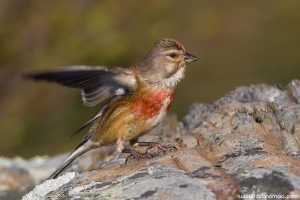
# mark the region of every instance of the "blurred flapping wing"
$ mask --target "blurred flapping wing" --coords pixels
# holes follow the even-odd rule
[[[121,96],[130,93],[135,90],[136,86],[136,79],[134,75],[127,70],[123,68],[109,68],[101,67],[79,66],[74,66],[52,71],[39,73],[27,74],[24,76],[36,80],[45,80],[51,82],[55,82],[68,87],[73,88],[82,89],[82,98],[85,106],[93,106],[101,102],[110,97],[115,96]]]

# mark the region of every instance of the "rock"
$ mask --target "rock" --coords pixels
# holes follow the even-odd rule
[[[164,154],[157,152],[157,156],[152,159],[130,160],[125,166],[124,162],[127,155],[118,155],[113,147],[104,147],[88,153],[76,160],[67,170],[80,173],[67,172],[59,178],[42,182],[54,169],[52,165],[67,155],[54,158],[42,157],[40,164],[34,164],[33,160],[19,162],[18,159],[6,160],[5,165],[0,164],[2,197],[8,197],[13,193],[19,195],[29,191],[35,185],[41,183],[30,193],[23,197],[23,199],[234,199],[243,198],[254,199],[259,198],[263,199],[272,198],[277,199],[290,197],[296,199],[300,197],[300,104],[300,81],[294,80],[285,87],[262,84],[238,88],[212,104],[205,104],[195,103],[190,108],[182,123],[178,122],[175,116],[167,116],[163,122],[150,133],[142,137],[139,141],[156,141],[165,144],[174,144],[178,149]],[[13,177],[10,184],[7,177]],[[19,189],[22,184],[23,190]]]

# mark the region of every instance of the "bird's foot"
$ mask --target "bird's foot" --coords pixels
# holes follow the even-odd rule
[[[142,158],[151,158],[155,157],[151,154],[146,152],[147,153],[141,153],[133,149],[124,149],[123,148],[122,153],[130,153],[130,155],[126,158],[125,165],[127,165],[128,160],[136,159],[139,163],[139,159]]]
[[[146,153],[148,153],[154,150],[159,150],[159,152],[161,152],[165,153],[167,151],[177,150],[177,148],[173,145],[170,144],[165,146],[160,144],[156,142],[136,142],[137,146],[150,146],[146,149]]]

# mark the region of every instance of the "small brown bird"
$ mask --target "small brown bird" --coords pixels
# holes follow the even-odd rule
[[[89,106],[93,106],[101,102],[106,99],[110,98],[107,104],[102,107],[100,111],[79,130],[91,124],[92,126],[82,141],[48,179],[57,177],[72,161],[89,150],[103,146],[115,144],[118,151],[125,153],[131,153],[130,158],[153,157],[147,152],[143,154],[138,152],[133,149],[124,149],[124,143],[128,141],[133,147],[140,146],[149,146],[148,150],[152,148],[157,148],[163,151],[170,150],[171,146],[165,146],[152,142],[138,142],[138,138],[152,129],[160,123],[166,114],[174,97],[176,86],[184,76],[186,64],[197,60],[198,58],[186,52],[182,44],[173,39],[164,38],[157,41],[154,45],[141,61],[135,65],[129,68],[112,68],[100,67],[76,66],[54,71],[26,75],[26,77],[38,80],[44,80],[61,84],[68,87],[81,89],[84,105]]]

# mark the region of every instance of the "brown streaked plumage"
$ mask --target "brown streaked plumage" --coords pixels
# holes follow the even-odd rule
[[[152,146],[154,143],[137,142],[138,137],[145,134],[158,125],[166,114],[174,97],[176,86],[184,76],[186,64],[197,60],[196,57],[186,52],[182,44],[173,39],[163,38],[155,43],[151,49],[139,63],[129,68],[116,68],[77,66],[70,67],[59,70],[47,72],[26,75],[26,77],[38,80],[44,80],[61,84],[68,87],[81,89],[84,105],[93,106],[101,102],[106,99],[110,98],[109,102],[90,120],[83,126],[80,130],[90,124],[93,124],[84,139],[49,178],[54,178],[66,168],[71,162],[84,153],[92,149],[108,145],[116,144],[118,152],[127,152],[131,153],[131,157],[149,157],[149,153],[143,155],[133,150],[124,150],[123,144],[130,140],[130,144],[143,146],[148,145]],[[156,143],[161,149],[166,150],[167,148]]]

